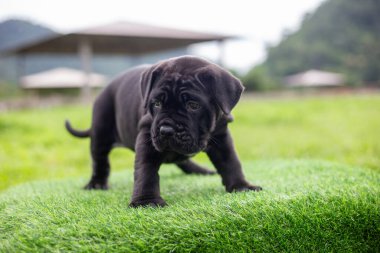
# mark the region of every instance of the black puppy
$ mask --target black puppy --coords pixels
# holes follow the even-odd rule
[[[108,85],[95,101],[91,129],[84,131],[74,130],[66,120],[66,128],[74,137],[91,137],[91,152],[93,163],[93,172],[90,182],[86,185],[85,189],[108,189],[107,181],[110,171],[108,155],[113,146],[120,144],[135,151],[134,189],[131,203],[132,207],[149,205],[154,206],[165,206],[165,201],[160,197],[159,178],[158,171],[162,163],[174,163],[186,173],[212,174],[213,172],[205,169],[192,162],[189,158],[201,151],[205,151],[221,176],[223,184],[228,192],[250,190],[259,191],[262,187],[251,185],[245,180],[227,125],[232,119],[230,112],[237,103],[244,89],[239,80],[218,66],[198,57],[184,56],[163,61],[151,66],[142,66],[131,69],[117,78]]]

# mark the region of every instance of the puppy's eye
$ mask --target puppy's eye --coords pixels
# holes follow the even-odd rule
[[[156,108],[161,108],[162,106],[162,105],[161,101],[157,101],[159,100],[153,102],[153,106]]]
[[[200,107],[200,104],[194,101],[190,101],[186,103],[186,107],[188,110],[192,110],[194,111],[200,109],[201,105]]]

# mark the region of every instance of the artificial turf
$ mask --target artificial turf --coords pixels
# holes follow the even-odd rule
[[[33,182],[11,188],[0,195],[0,252],[161,252],[274,252],[278,251],[305,252],[361,252],[378,251],[380,247],[380,174],[372,170],[313,160],[278,160],[268,161],[245,162],[244,167],[249,180],[264,187],[264,192],[225,193],[218,176],[193,176],[185,175],[174,167],[163,167],[161,173],[161,185],[162,195],[170,205],[164,208],[145,208],[133,209],[128,207],[133,183],[131,170],[114,173],[111,179],[111,189],[107,191],[81,191],[86,179],[73,179]]]

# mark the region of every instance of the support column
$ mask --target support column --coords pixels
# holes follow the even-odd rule
[[[21,79],[26,73],[25,68],[26,62],[25,64],[26,58],[24,54],[19,54],[17,55],[16,56],[16,60],[15,58],[16,64],[16,79],[17,83],[21,89],[22,86],[21,81]]]
[[[79,43],[78,53],[80,57],[81,62],[82,70],[85,76],[85,81],[82,87],[81,92],[82,100],[85,102],[89,102],[91,98],[90,76],[92,69],[91,71],[92,53],[92,49],[90,41],[86,38],[82,38]]]
[[[223,40],[219,40],[218,43],[219,50],[218,61],[217,61],[220,66],[223,67],[224,67],[225,61],[225,41]]]

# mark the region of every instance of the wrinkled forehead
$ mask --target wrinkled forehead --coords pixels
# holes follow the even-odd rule
[[[194,74],[184,74],[176,72],[172,73],[163,74],[157,84],[157,88],[165,89],[169,89],[173,91],[183,90],[200,91],[204,91],[205,87],[199,82]]]
[[[161,63],[160,65],[163,69],[165,71],[173,73],[178,73],[184,75],[190,75],[193,73],[197,72],[197,70],[206,66],[210,66],[210,63],[202,59],[194,57],[177,57],[179,58],[174,58]]]

